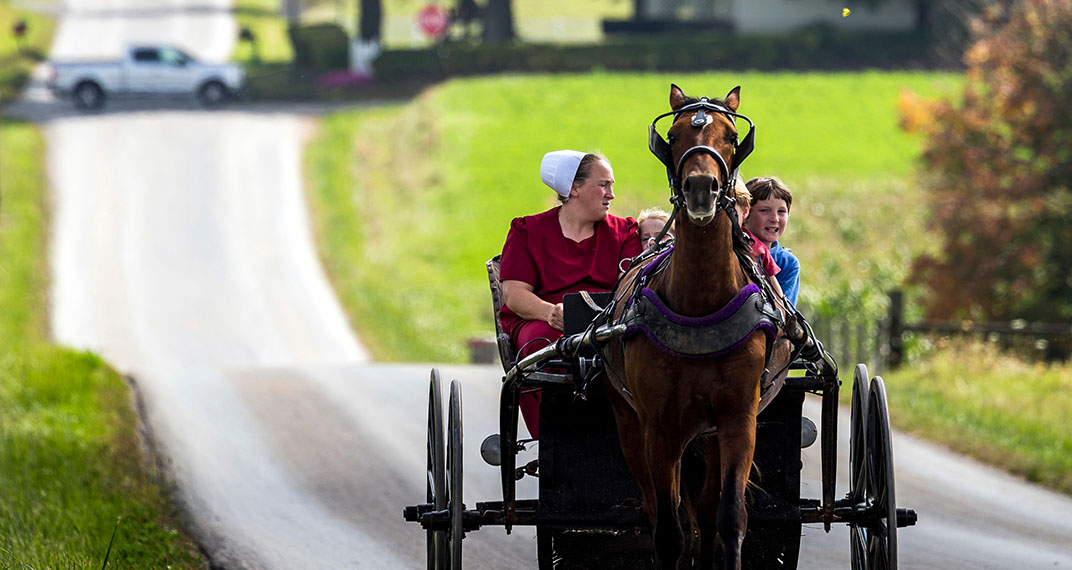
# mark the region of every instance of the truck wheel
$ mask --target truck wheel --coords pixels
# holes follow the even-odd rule
[[[87,81],[77,85],[73,92],[73,102],[76,108],[83,110],[95,110],[100,108],[104,105],[105,96],[103,91],[99,85],[93,82]]]
[[[214,107],[222,105],[229,97],[229,93],[226,87],[220,82],[215,80],[211,80],[202,85],[198,92],[198,99],[203,106],[208,107]]]

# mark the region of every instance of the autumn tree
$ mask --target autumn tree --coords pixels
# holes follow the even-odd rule
[[[901,106],[906,128],[923,130],[927,136],[923,154],[925,194],[935,232],[940,238],[938,253],[918,259],[913,269],[913,280],[926,286],[925,310],[931,318],[1024,319],[1047,321],[1072,321],[1072,77],[1072,3],[1068,0],[1020,0],[991,4],[975,24],[975,40],[965,55],[966,83],[958,97],[930,103],[910,102]]]

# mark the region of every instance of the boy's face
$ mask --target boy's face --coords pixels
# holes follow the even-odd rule
[[[782,236],[787,228],[789,217],[789,211],[785,201],[781,199],[771,198],[755,202],[752,206],[744,225],[751,231],[756,238],[765,243],[768,247]]]

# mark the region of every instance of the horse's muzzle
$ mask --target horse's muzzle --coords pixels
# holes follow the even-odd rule
[[[685,199],[686,209],[692,223],[698,226],[705,226],[714,219],[717,193],[719,186],[717,179],[713,176],[708,174],[692,174],[685,178],[682,184],[682,193]]]

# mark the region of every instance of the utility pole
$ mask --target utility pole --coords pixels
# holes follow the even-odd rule
[[[301,0],[283,0],[283,13],[289,27],[293,27],[299,24],[301,17],[302,8],[301,4]]]

